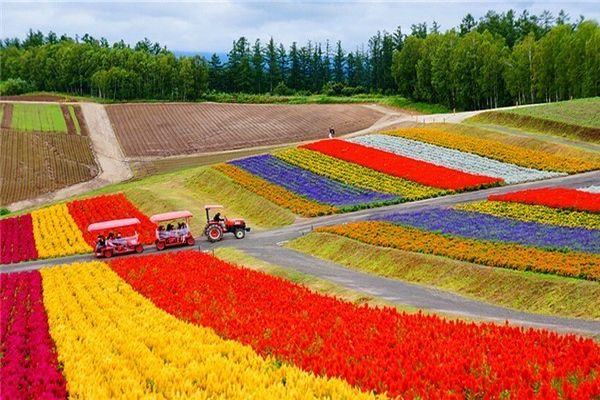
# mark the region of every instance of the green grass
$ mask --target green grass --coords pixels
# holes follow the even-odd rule
[[[27,131],[50,132],[56,132],[67,133],[67,128],[66,123],[59,105],[53,104],[34,104],[14,103],[12,116],[11,127],[16,130]]]
[[[530,132],[560,136],[572,139],[600,143],[600,97],[580,99],[501,111],[492,111],[479,114],[466,121],[470,123],[507,126]]]
[[[312,233],[287,244],[290,248],[341,264],[347,267],[426,286],[430,286],[482,301],[528,312],[600,320],[600,284],[596,282],[518,271],[487,267],[440,257],[373,246],[350,239],[327,233]]]
[[[76,115],[74,107],[71,105],[69,105],[68,108],[70,116],[74,124],[76,132],[79,136],[81,133],[81,128],[78,120]]]

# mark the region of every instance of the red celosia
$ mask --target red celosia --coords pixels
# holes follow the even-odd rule
[[[135,228],[140,235],[140,240],[142,243],[149,244],[154,242],[154,233],[155,225],[126,198],[124,194],[118,193],[119,194],[105,195],[82,200],[77,200],[67,203],[69,212],[82,232],[86,241],[92,246],[95,242],[97,233],[91,233],[87,231],[89,224],[109,220],[128,218],[138,218],[142,224],[138,227],[117,229],[125,236],[132,234]]]
[[[361,388],[404,398],[533,398],[554,398],[561,392],[571,398],[588,399],[600,395],[600,347],[593,340],[544,331],[492,324],[480,324],[445,320],[440,317],[401,313],[391,308],[375,308],[348,303],[335,298],[314,293],[302,286],[259,272],[234,266],[209,255],[193,251],[181,252],[112,261],[112,268],[138,291],[152,300],[157,306],[182,319],[215,329],[220,335],[250,345],[262,355],[273,355],[279,359],[320,375],[340,377]]]
[[[600,193],[594,193],[565,188],[543,188],[537,189],[526,190],[505,194],[489,196],[489,200],[497,201],[512,202],[537,205],[543,205],[548,207],[577,210],[597,213],[600,212]]]
[[[15,263],[35,259],[38,257],[33,234],[32,218],[30,214],[0,220],[0,263],[3,264]]]
[[[0,298],[1,302],[0,323],[0,331],[1,395],[2,399],[63,399],[67,398],[66,382],[60,371],[53,341],[49,333],[47,317],[43,303],[41,274],[37,271],[31,272],[4,274],[0,275]]]
[[[302,147],[350,162],[364,166],[380,172],[399,177],[437,188],[456,190],[486,186],[501,183],[502,179],[468,173],[410,158],[350,142],[336,139],[332,140],[325,140],[308,144]]]

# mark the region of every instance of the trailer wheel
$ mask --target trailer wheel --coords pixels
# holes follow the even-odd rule
[[[143,252],[144,248],[142,244],[139,244],[135,246],[135,252],[138,253],[138,254]]]
[[[216,226],[212,226],[207,229],[207,236],[209,241],[212,242],[216,242],[222,239],[223,235],[223,233],[220,227]]]
[[[195,243],[195,239],[191,236],[186,239],[186,244],[190,246],[193,246]]]
[[[238,239],[243,239],[245,236],[245,230],[239,228],[235,230],[234,234],[237,240]]]
[[[112,250],[108,249],[107,249],[103,251],[103,255],[105,258],[109,258],[112,257],[113,253]]]
[[[157,241],[156,243],[156,247],[158,251],[161,251],[165,249],[165,242],[161,240],[162,241]]]

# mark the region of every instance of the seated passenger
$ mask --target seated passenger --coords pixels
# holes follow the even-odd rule
[[[167,237],[167,232],[166,234],[164,226],[160,225],[158,229],[158,237],[159,239],[163,239]]]
[[[122,238],[122,236],[120,232],[116,234],[118,235],[114,241],[117,245],[121,245],[122,246],[126,245],[126,240]]]
[[[96,245],[96,250],[94,251],[100,251],[105,245],[105,239],[103,235],[98,235]]]
[[[109,233],[106,241],[107,245],[112,246],[116,245],[115,244],[115,239],[114,234],[112,231],[110,232]]]

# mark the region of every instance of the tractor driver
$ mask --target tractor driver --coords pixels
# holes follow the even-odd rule
[[[222,222],[225,220],[221,217],[221,213],[219,212],[218,212],[214,215],[213,220],[216,222]]]

